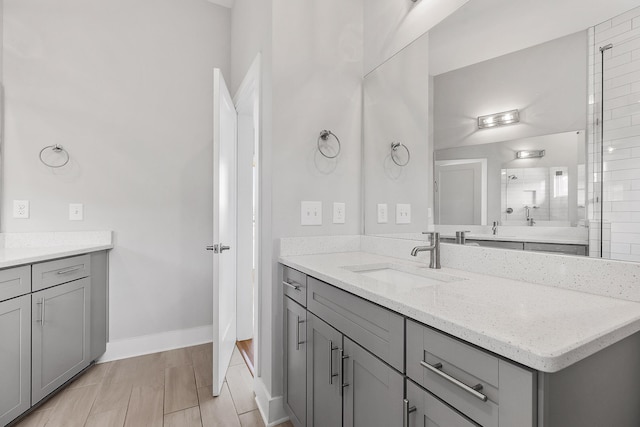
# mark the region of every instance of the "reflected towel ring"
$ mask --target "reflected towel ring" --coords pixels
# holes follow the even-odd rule
[[[391,157],[394,163],[397,165],[402,167],[407,165],[409,163],[411,155],[409,150],[407,146],[401,143],[397,142],[392,142],[391,145]],[[398,161],[396,157],[399,148],[401,148],[401,146],[405,150],[407,154],[406,153],[407,158],[405,162],[403,163]]]
[[[335,134],[328,130],[322,130],[319,135],[317,142],[317,146],[320,153],[325,157],[329,159],[336,158],[340,154],[341,148],[341,143],[339,139]],[[321,140],[327,142],[330,136],[333,136],[337,142],[337,150],[336,154],[332,156],[327,154],[323,150],[321,146]]]
[[[46,146],[40,151],[39,156],[40,161],[45,165],[52,168],[60,168],[68,164],[70,160],[69,154],[59,143],[54,145]],[[44,160],[43,155],[46,149],[51,149],[55,153],[61,153],[67,158],[60,164],[51,164]]]

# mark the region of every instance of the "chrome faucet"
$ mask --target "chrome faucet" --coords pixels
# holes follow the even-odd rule
[[[430,261],[429,268],[436,269],[441,269],[440,258],[440,236],[439,232],[422,232],[430,236],[430,245],[426,246],[417,246],[412,249],[411,255],[415,257],[419,252],[428,251],[430,252]]]
[[[492,234],[495,235],[497,234],[498,230],[498,221],[493,221],[492,230]]]
[[[462,244],[462,245],[466,244],[466,233],[470,233],[472,231],[466,230],[464,231],[456,231],[456,244]]]

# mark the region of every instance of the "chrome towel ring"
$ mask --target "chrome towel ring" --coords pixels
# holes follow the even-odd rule
[[[47,166],[53,168],[60,168],[68,164],[70,160],[69,154],[62,146],[58,144],[47,146],[42,149],[39,154],[39,158],[42,163]],[[43,157],[43,155],[47,149],[51,149],[54,153],[60,153],[64,156],[64,161],[59,164],[51,164],[46,161]]]
[[[397,142],[391,142],[391,158],[395,164],[402,167],[407,165],[409,163],[411,155],[409,150],[407,146],[401,143]],[[406,151],[406,161],[404,162],[398,159],[398,150],[402,148]]]
[[[335,134],[328,130],[322,130],[319,135],[317,142],[317,146],[320,153],[325,157],[331,159],[336,158],[340,154],[341,148],[341,143],[339,139]],[[328,146],[327,142],[330,136],[333,136],[337,142],[337,150],[335,155],[329,155],[322,149],[323,144]]]

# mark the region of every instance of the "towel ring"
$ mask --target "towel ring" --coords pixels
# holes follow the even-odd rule
[[[392,142],[391,145],[391,157],[394,163],[397,165],[402,167],[407,165],[409,163],[411,155],[409,150],[407,146],[401,143],[397,142]],[[403,163],[399,162],[397,158],[396,159],[396,154],[399,148],[404,148],[407,154],[407,158],[406,162]]]
[[[335,134],[328,130],[322,130],[319,135],[317,142],[317,146],[320,153],[325,157],[329,159],[336,158],[340,154],[341,148],[341,143],[339,139]],[[332,156],[325,153],[322,148],[321,140],[327,142],[330,136],[333,136],[337,142],[337,146],[338,145],[336,154]]]
[[[70,160],[69,154],[62,146],[58,144],[47,146],[42,149],[39,154],[39,158],[42,163],[47,166],[53,168],[60,168],[68,164]],[[46,149],[50,149],[56,153],[63,153],[66,158],[63,163],[59,164],[51,164],[44,160],[43,155]]]

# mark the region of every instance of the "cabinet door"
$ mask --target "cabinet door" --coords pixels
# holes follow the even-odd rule
[[[90,278],[85,278],[36,292],[32,294],[32,404],[36,403],[89,365],[90,360]]]
[[[0,303],[0,425],[5,425],[30,407],[30,363],[31,351],[30,294]]]
[[[347,357],[344,362],[346,388],[344,390],[344,427],[378,427],[401,426],[403,422],[404,383],[403,376],[377,358],[349,339],[344,337],[344,355]]]
[[[301,306],[286,296],[284,302],[284,361],[285,365],[284,374],[284,390],[285,408],[290,416],[294,426],[299,427],[304,425],[304,421],[306,417],[306,356],[307,352],[306,337],[306,310]]]
[[[343,347],[342,342],[342,334],[312,314],[308,313],[307,335],[308,339],[307,372],[307,427],[336,427],[342,424],[342,406],[341,375],[340,366]]]
[[[434,427],[438,426],[455,427],[473,427],[477,425],[472,422],[426,391],[422,389],[411,381],[407,379],[407,397],[405,409],[405,415],[408,419],[403,426],[420,427]]]

